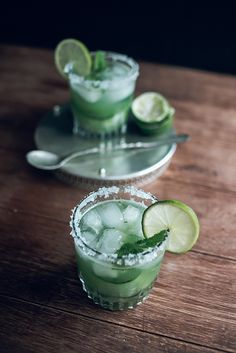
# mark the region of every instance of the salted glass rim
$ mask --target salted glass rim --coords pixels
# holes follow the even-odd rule
[[[139,74],[139,64],[132,58],[124,54],[120,54],[115,52],[109,51],[102,51],[106,54],[106,58],[125,63],[130,69],[125,76],[120,77],[116,77],[115,79],[94,80],[88,79],[72,72],[72,67],[73,63],[67,64],[65,68],[65,72],[68,76],[70,83],[76,84],[80,84],[86,86],[87,88],[102,89],[106,89],[122,82],[123,83],[127,81],[136,80]],[[90,55],[94,56],[96,52],[94,50]]]
[[[91,202],[95,202],[98,197],[105,198],[99,202],[104,202],[106,198],[108,199],[112,194],[116,195],[120,193],[126,194],[130,194],[131,198],[129,199],[132,200],[132,197],[138,197],[144,201],[147,200],[151,201],[153,203],[158,201],[157,197],[148,192],[130,185],[131,186],[118,186],[104,187],[100,188],[96,191],[91,192],[83,198],[79,204],[72,210],[71,221],[70,219],[71,234],[79,248],[82,248],[82,250],[87,256],[95,257],[99,260],[104,262],[115,263],[118,265],[132,265],[145,263],[150,262],[156,258],[160,252],[164,251],[167,239],[157,245],[142,252],[137,254],[132,254],[124,255],[120,257],[116,254],[107,254],[99,251],[92,248],[87,244],[81,235],[79,224],[84,214],[83,210],[86,205]]]

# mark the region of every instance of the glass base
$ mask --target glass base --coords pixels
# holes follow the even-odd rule
[[[98,138],[98,137],[102,138],[106,138],[123,135],[126,133],[127,127],[127,111],[123,111],[107,119],[103,120],[93,119],[78,113],[72,108],[73,116],[74,117],[73,122],[73,134],[75,135],[77,134],[84,138],[89,138],[93,137]]]
[[[135,308],[138,305],[142,303],[147,299],[155,281],[151,282],[149,286],[145,288],[140,291],[135,295],[130,297],[111,297],[105,296],[101,294],[94,288],[93,289],[86,285],[86,284],[81,275],[79,273],[79,278],[82,284],[83,289],[87,294],[89,298],[93,300],[94,303],[99,305],[104,308],[113,311],[131,309]]]

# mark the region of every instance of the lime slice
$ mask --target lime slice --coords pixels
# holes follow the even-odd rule
[[[91,56],[88,50],[84,44],[77,40],[73,39],[65,39],[58,44],[55,51],[55,63],[57,68],[59,72],[63,77],[67,77],[65,72],[67,64],[70,64],[70,70],[74,73],[80,76],[86,76],[90,73],[91,69],[92,61]]]
[[[161,95],[155,92],[147,92],[142,94],[135,99],[134,100],[132,104],[132,111],[136,119],[148,124],[149,123],[158,123],[165,119],[169,112],[170,107],[169,104],[165,98]]]
[[[196,242],[198,238],[199,234],[199,222],[197,217],[194,211],[190,207],[183,203],[179,201],[175,200],[166,200],[155,203],[146,209],[143,215],[142,221],[142,225],[144,236],[148,238],[159,232],[164,229],[169,229],[169,234],[167,248],[168,251],[176,253],[182,253],[186,252],[191,249]]]

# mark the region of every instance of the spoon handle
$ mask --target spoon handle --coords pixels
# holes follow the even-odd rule
[[[124,142],[120,144],[111,147],[104,151],[104,149],[102,153],[104,156],[104,152],[110,152],[122,150],[143,149],[150,149],[158,147],[172,143],[182,143],[186,141],[190,138],[189,135],[185,134],[180,134],[178,135],[171,135],[167,137],[163,138],[161,138],[157,141],[149,142],[134,142],[128,143]],[[78,151],[70,155],[61,161],[60,166],[60,167],[77,157],[79,157],[93,154],[97,154],[101,153],[101,149],[98,147],[94,147],[89,149]]]
[[[182,143],[186,141],[190,138],[189,135],[185,134],[180,134],[178,135],[171,135],[167,137],[159,139],[158,141],[148,142],[140,142],[128,143],[124,143],[120,145],[115,146],[110,150],[130,149],[150,149],[158,147],[172,143]]]

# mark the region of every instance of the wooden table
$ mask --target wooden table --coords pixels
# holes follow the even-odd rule
[[[145,63],[141,63],[141,75],[138,83],[137,94],[146,91],[158,91],[167,97],[176,109],[176,127],[178,132],[185,132],[191,135],[191,141],[179,147],[167,172],[159,179],[143,188],[164,199],[169,198],[180,199],[193,207],[199,216],[201,224],[201,236],[193,250],[184,255],[167,254],[158,280],[148,300],[136,309],[123,312],[110,312],[97,307],[86,297],[77,278],[73,246],[68,223],[71,209],[87,192],[65,185],[49,174],[35,170],[26,164],[25,153],[34,148],[33,133],[42,115],[54,105],[68,100],[68,91],[65,83],[58,75],[54,66],[52,52],[44,50],[0,46],[0,153],[1,157],[0,172],[0,250],[0,296],[1,304],[0,327],[0,352],[20,353],[117,352],[205,352],[236,352],[236,293],[235,289],[236,271],[236,83],[235,77]]]

